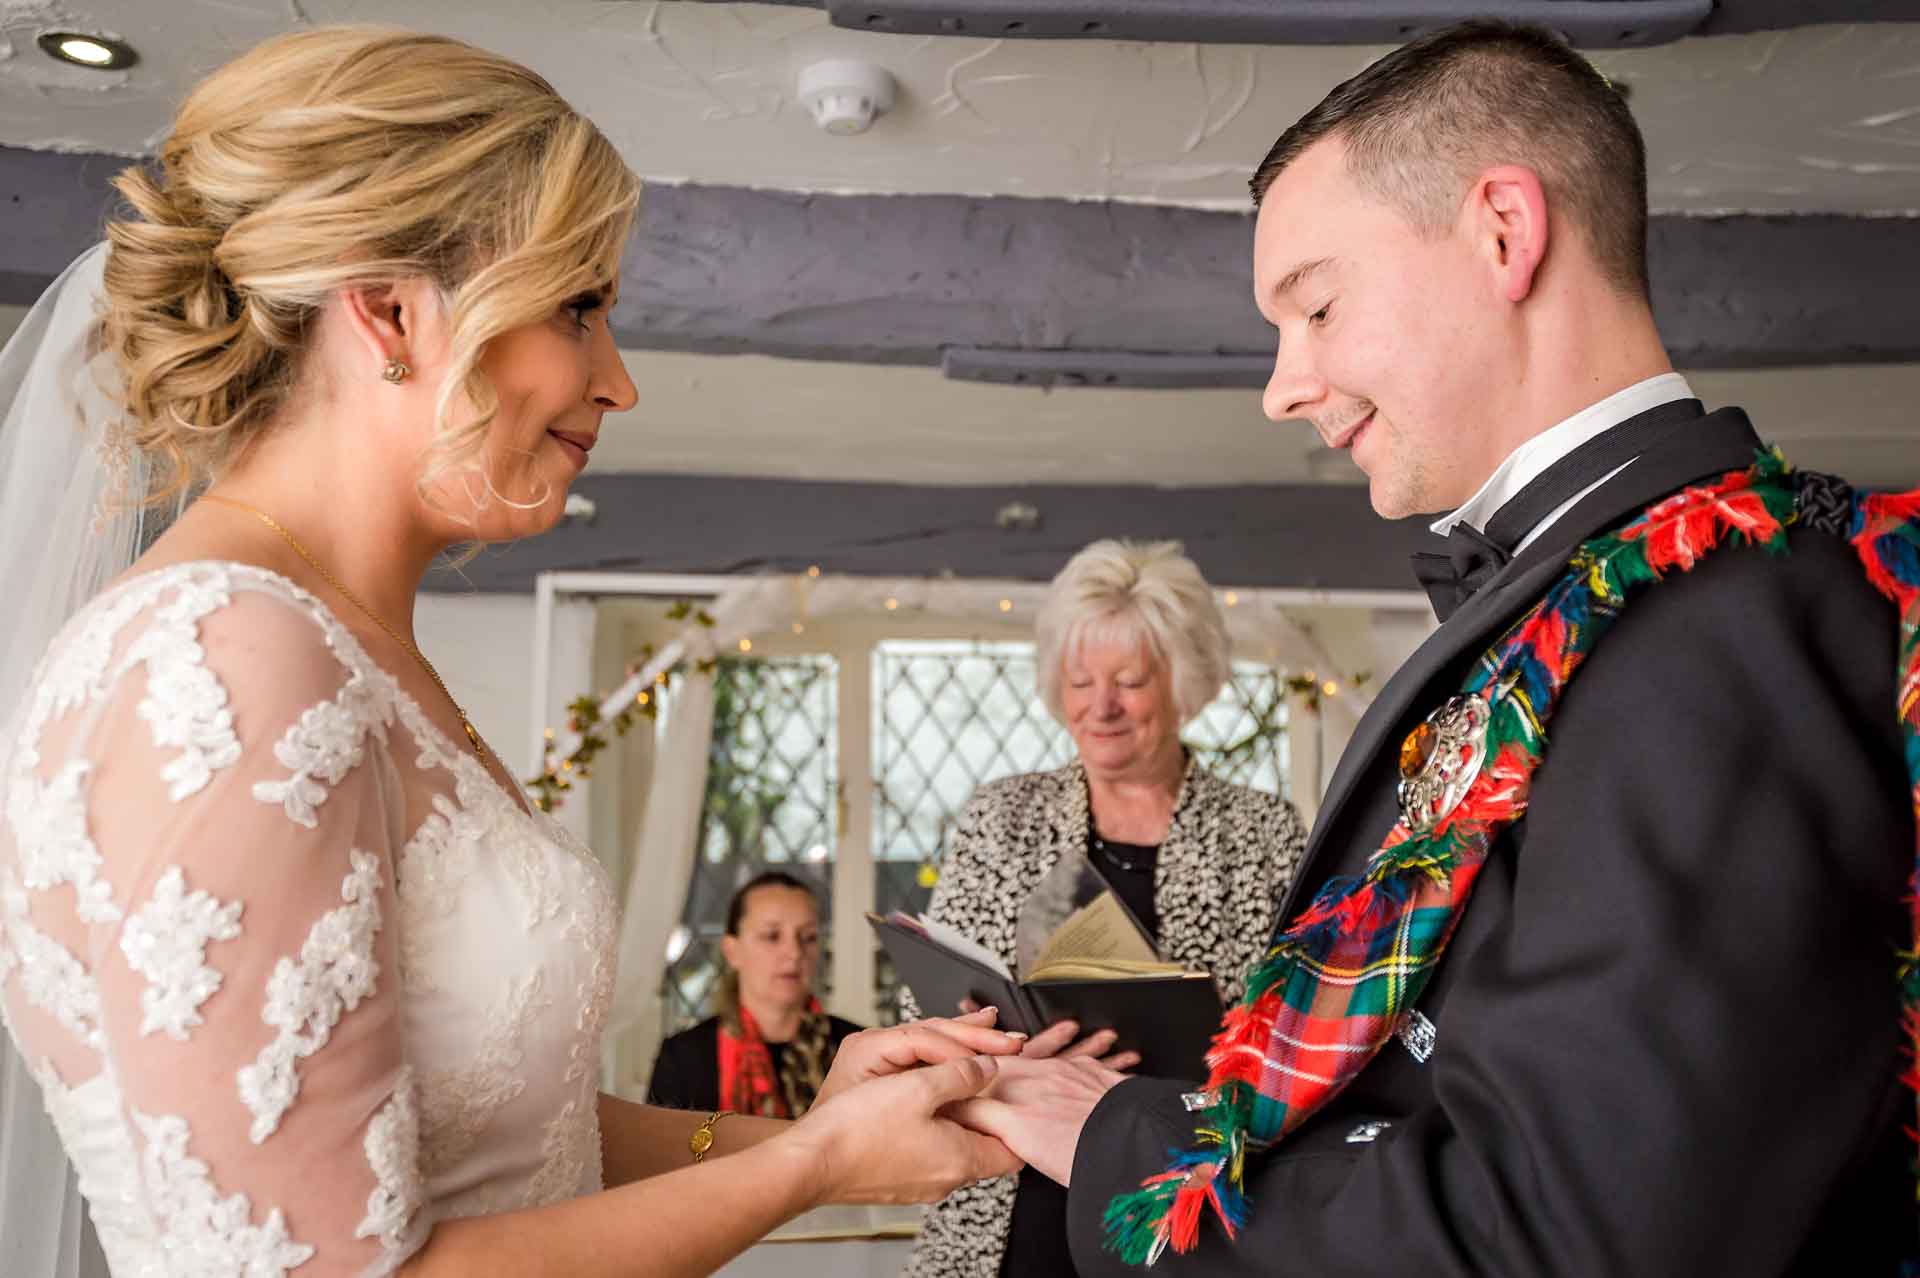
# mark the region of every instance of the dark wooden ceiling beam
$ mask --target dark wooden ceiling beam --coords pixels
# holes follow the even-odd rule
[[[628,256],[615,334],[629,348],[944,366],[953,377],[1066,385],[1205,386],[1259,384],[1272,336],[1250,302],[1251,216],[1160,206],[1003,197],[810,195],[730,187],[650,187]],[[1915,362],[1920,351],[1920,217],[1795,216],[1655,217],[1649,235],[1656,315],[1677,363],[1695,369]],[[0,303],[25,304],[99,234],[110,203],[107,182],[126,159],[0,148]]]
[[[588,472],[572,488],[595,504],[593,522],[570,521],[543,536],[489,550],[457,569],[430,573],[425,588],[434,591],[527,591],[540,571],[620,571],[707,574],[797,573],[816,565],[829,573],[1049,580],[1072,554],[1101,536],[1180,540],[1210,581],[1224,585],[1342,590],[1417,590],[1407,555],[1434,542],[1423,518],[1386,522],[1373,515],[1364,486],[1280,485],[1166,489],[1146,486],[942,486]],[[1006,522],[1000,514],[1016,502],[1028,518]]]

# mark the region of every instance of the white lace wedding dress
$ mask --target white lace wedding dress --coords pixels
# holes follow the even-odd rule
[[[386,1274],[421,1244],[436,1220],[544,1204],[599,1189],[598,1044],[614,977],[615,907],[603,870],[574,838],[503,791],[473,756],[450,742],[317,599],[266,570],[209,561],[137,576],[93,601],[62,631],[0,742],[0,1012],[41,1083],[115,1276]]]

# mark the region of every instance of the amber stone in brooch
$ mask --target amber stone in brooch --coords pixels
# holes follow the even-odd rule
[[[1424,768],[1431,757],[1438,740],[1438,732],[1430,722],[1423,722],[1410,732],[1402,742],[1399,753],[1399,770],[1402,778],[1410,778],[1416,775]]]
[[[1402,778],[1397,789],[1404,823],[1413,836],[1425,835],[1457,807],[1478,775],[1486,759],[1486,738],[1491,716],[1491,705],[1482,695],[1457,695],[1436,710],[1402,742],[1399,763]]]

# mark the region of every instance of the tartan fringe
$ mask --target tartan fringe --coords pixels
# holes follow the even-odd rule
[[[1246,1200],[1227,1174],[1229,1159],[1220,1156],[1171,1150],[1172,1163],[1167,1170],[1143,1181],[1140,1190],[1112,1199],[1103,1217],[1109,1248],[1116,1251],[1125,1264],[1151,1265],[1170,1244],[1183,1255],[1197,1245],[1201,1213],[1211,1205],[1230,1240],[1237,1236],[1246,1216]]]

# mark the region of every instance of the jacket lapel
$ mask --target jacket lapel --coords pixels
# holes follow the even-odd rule
[[[1369,768],[1383,750],[1395,749],[1414,721],[1431,712],[1449,689],[1428,689],[1433,679],[1475,654],[1542,597],[1564,568],[1568,556],[1582,541],[1624,521],[1685,484],[1750,465],[1761,445],[1744,411],[1725,409],[1676,424],[1672,436],[1642,453],[1628,467],[1578,503],[1440,626],[1385,684],[1355,730],[1333,774],[1307,844],[1301,870],[1290,889],[1280,917],[1290,919],[1307,884],[1324,877],[1319,856]]]

